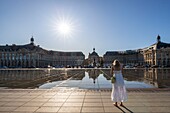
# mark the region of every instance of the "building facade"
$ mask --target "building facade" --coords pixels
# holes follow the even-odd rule
[[[117,59],[122,63],[125,65],[139,66],[160,67],[166,67],[166,66],[170,67],[170,44],[162,42],[161,43],[161,38],[158,34],[157,38],[157,42],[154,44],[145,48],[136,50],[118,51],[108,51],[103,55],[104,65],[107,66],[111,66],[111,63],[116,59]]]
[[[42,48],[38,45],[35,45],[34,42],[34,38],[32,37],[29,44],[23,45],[16,45],[14,44],[10,45],[0,46],[0,67],[19,67],[23,68],[32,67],[48,67],[48,65],[55,66],[63,66],[72,65],[74,66],[81,65],[85,58],[85,55],[81,52],[63,52],[47,50]]]
[[[110,65],[114,62],[113,61],[117,59],[118,60],[125,65],[134,65],[132,66],[138,65],[142,65],[143,63],[143,56],[140,50],[128,50],[126,51],[108,51],[103,55],[104,65],[107,66],[112,66]]]
[[[158,34],[157,38],[157,42],[154,44],[150,46],[143,49],[142,51],[143,51],[145,65],[146,64],[150,66],[170,66],[170,44],[162,42],[161,43],[161,38]]]
[[[81,66],[83,62],[85,59],[85,55],[81,52],[67,52],[55,51],[51,51],[53,54],[53,63],[51,65],[58,67],[61,67],[59,66],[63,67],[70,66],[72,67],[77,66]]]
[[[85,55],[81,52],[69,52],[57,51],[47,50],[42,48],[34,43],[34,38],[32,37],[29,44],[22,45],[18,45],[14,44],[10,45],[6,44],[7,45],[0,45],[0,67],[19,67],[23,68],[32,67],[48,67],[48,65],[58,67],[63,67],[72,66],[70,67],[79,66],[91,66],[96,67],[111,66],[112,62],[116,59],[117,59],[122,63],[125,65],[140,66],[145,66],[166,67],[166,66],[170,67],[170,45],[169,43],[165,43],[161,41],[161,38],[158,34],[157,38],[157,42],[152,45],[142,49],[133,50],[119,51],[108,51],[101,57],[95,52],[95,48],[93,48],[93,52],[89,54],[87,59],[85,61]]]
[[[100,58],[98,54],[98,53],[95,52],[95,48],[93,48],[93,52],[91,53],[89,53],[88,58],[88,64],[94,67],[99,65],[100,63]]]

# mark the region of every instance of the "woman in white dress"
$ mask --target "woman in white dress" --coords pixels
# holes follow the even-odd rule
[[[115,83],[112,84],[112,88],[111,99],[114,103],[115,101],[114,105],[117,106],[117,103],[120,102],[120,106],[123,106],[123,102],[127,100],[127,95],[125,86],[123,77],[122,72],[122,67],[119,61],[118,60],[114,60],[113,65],[111,69],[111,73],[115,78],[116,79]]]

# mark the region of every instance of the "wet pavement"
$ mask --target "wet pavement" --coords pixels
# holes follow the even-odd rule
[[[68,88],[64,89],[60,88],[62,89],[1,89],[0,92],[0,113],[116,113],[129,112],[140,113],[138,112],[144,113],[148,113],[155,112],[159,113],[164,112],[170,112],[170,90],[169,88],[163,89],[154,88],[150,89],[128,89],[128,101],[124,103],[124,107],[115,107],[110,99],[111,89],[95,90],[76,89]]]

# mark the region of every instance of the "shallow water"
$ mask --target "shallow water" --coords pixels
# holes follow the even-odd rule
[[[66,88],[70,88],[89,89],[98,89],[109,88],[109,90],[112,86],[110,79],[111,75],[110,74],[110,69],[9,69],[1,69],[0,72],[0,87],[3,88],[29,88],[33,89],[36,88],[45,89]],[[123,72],[124,79],[125,85],[128,88],[161,88],[170,87],[170,69],[124,69]]]

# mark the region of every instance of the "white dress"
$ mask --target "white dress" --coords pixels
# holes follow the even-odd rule
[[[111,100],[115,102],[123,102],[127,100],[127,95],[125,86],[123,76],[121,70],[119,71],[114,71],[113,77],[114,75],[116,79],[116,81],[113,85],[112,83],[112,87]]]

